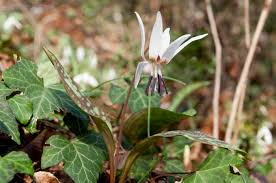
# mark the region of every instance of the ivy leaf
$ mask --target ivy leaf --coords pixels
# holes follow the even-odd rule
[[[38,69],[37,71],[37,75],[41,78],[43,78],[43,82],[45,87],[46,87],[59,83],[59,76],[57,72],[55,71],[53,66],[50,62],[46,61],[41,61],[41,62],[37,64]]]
[[[37,65],[29,61],[25,60],[20,60],[14,65],[8,69],[3,73],[3,78],[5,82],[10,88],[19,89],[23,92],[26,88],[27,87],[31,85],[36,85],[43,86],[43,82],[42,79],[37,76]]]
[[[133,112],[137,112],[148,107],[148,97],[145,93],[145,87],[139,87],[135,89],[134,89],[130,96],[129,101],[129,106],[131,111]],[[159,95],[155,93],[152,97],[151,95],[151,107],[159,107],[160,105],[160,97]]]
[[[11,89],[6,86],[5,85],[4,83],[0,81],[0,99],[4,99],[8,96],[13,92],[14,92],[14,89]]]
[[[16,118],[17,119],[24,125],[26,125],[30,119],[32,115],[32,103],[30,99],[24,95],[16,95],[8,100],[9,105]]]
[[[138,88],[132,90],[128,103],[128,105],[131,111],[133,112],[137,112],[143,109],[148,107],[148,97],[145,93],[145,86],[143,85],[139,85]],[[109,93],[109,97],[113,104],[123,104],[126,99],[128,91],[128,87],[123,88],[119,86],[115,85],[111,85],[111,87]],[[152,96],[151,97],[151,106],[154,107],[159,107],[160,105],[160,96],[156,94]]]
[[[153,157],[150,155],[146,155],[139,157],[135,162],[133,166],[130,171],[130,178],[136,179],[135,180],[139,183],[147,182],[146,181],[149,175],[152,170],[156,165],[158,161],[158,158],[154,157]]]
[[[26,88],[26,92],[25,93],[31,100],[33,104],[33,117],[37,119],[47,118],[47,116],[55,110],[59,110],[60,107],[58,102],[51,90],[52,89],[46,88],[42,87],[44,86],[34,85],[30,85],[30,86]]]
[[[104,159],[102,150],[93,144],[89,144],[79,139],[74,139],[70,141],[61,136],[56,135],[49,138],[45,143],[50,146],[44,147],[42,158],[41,167],[44,169],[52,166],[62,162],[64,163],[64,169],[67,174],[77,183],[93,182],[97,182],[99,174],[101,170]]]
[[[150,125],[151,134],[154,134],[162,132],[165,129],[171,125],[176,124],[178,124],[180,120],[192,116],[188,113],[178,113],[163,109],[159,108],[151,108],[151,114],[150,121],[151,127]],[[129,117],[125,123],[123,131],[125,136],[134,143],[138,141],[147,137],[147,124],[148,110],[144,109],[141,111],[133,114]]]
[[[34,171],[33,169],[32,162],[26,153],[18,151],[17,152],[13,151],[3,157],[0,157],[0,177],[1,183],[7,183],[11,181],[16,173],[22,173],[30,175],[33,175]]]
[[[112,84],[110,89],[109,92],[109,97],[112,103],[115,104],[120,104],[124,103],[125,100],[127,96],[128,90],[126,89],[124,89],[116,85]]]
[[[1,131],[6,134],[10,136],[11,136],[12,140],[13,140],[18,144],[20,144],[20,134],[18,130],[18,125],[16,121],[15,117],[6,100],[1,100],[0,98],[0,131]]]
[[[231,172],[231,166],[233,166],[237,167],[242,165],[243,161],[243,159],[238,155],[228,150],[224,149],[217,149],[209,154],[206,160],[200,165],[198,170],[194,173],[183,180],[182,183],[199,182],[197,183],[211,182],[215,183],[228,182],[232,182],[235,178],[235,182],[244,182],[242,176],[233,172]],[[241,180],[239,181],[237,179],[237,178]]]
[[[164,171],[167,173],[175,173],[182,172],[184,171],[183,166],[183,162],[181,160],[177,159],[165,159],[164,162]]]

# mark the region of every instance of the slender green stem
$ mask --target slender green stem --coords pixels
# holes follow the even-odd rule
[[[148,108],[147,123],[147,136],[150,137],[150,123],[151,109],[151,91],[149,91],[148,102]]]
[[[164,79],[173,81],[183,85],[186,85],[186,83],[180,80],[167,76],[162,76]]]

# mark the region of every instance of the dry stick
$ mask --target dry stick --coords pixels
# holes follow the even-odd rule
[[[266,0],[259,19],[255,32],[253,36],[252,43],[249,49],[248,55],[247,55],[243,69],[238,83],[236,88],[235,95],[234,95],[232,107],[229,119],[225,137],[225,141],[229,143],[231,142],[231,139],[233,128],[234,127],[238,109],[239,102],[241,97],[243,88],[246,86],[246,82],[248,77],[249,70],[251,65],[258,41],[263,28],[266,20],[268,16],[269,12],[272,2],[272,0]]]
[[[244,26],[245,30],[245,43],[247,48],[249,48],[250,44],[250,38],[251,40],[250,31],[250,22],[249,7],[249,0],[244,0],[244,24],[245,28]]]
[[[245,87],[242,88],[242,92],[239,102],[237,116],[237,125],[234,131],[233,139],[232,140],[233,144],[236,144],[239,134],[240,128],[240,124],[242,119],[241,118],[243,110],[244,103],[246,92],[246,85],[248,84],[245,84]],[[244,20],[245,36],[245,40],[246,48],[248,49],[250,46],[251,39],[250,32],[250,21],[249,4],[249,0],[244,0]]]
[[[205,0],[206,5],[206,9],[208,18],[210,25],[211,31],[212,33],[215,46],[216,67],[215,76],[214,92],[213,101],[213,135],[215,138],[219,138],[219,99],[220,93],[221,77],[222,57],[222,49],[219,37],[215,20],[210,0]]]

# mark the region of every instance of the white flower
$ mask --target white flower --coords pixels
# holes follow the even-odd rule
[[[11,32],[12,31],[14,27],[18,29],[21,29],[22,28],[22,24],[13,16],[9,16],[6,21],[5,21],[3,25],[3,29],[8,32]]]
[[[258,130],[257,137],[256,136],[258,144],[261,144],[259,145],[264,146],[272,144],[273,140],[272,134],[271,133],[268,127],[266,126],[262,127],[262,128]]]
[[[76,51],[76,57],[79,62],[82,62],[84,60],[85,56],[85,49],[82,47],[78,47]]]
[[[91,75],[88,73],[84,73],[77,75],[73,78],[75,82],[79,84],[81,83],[89,85],[93,87],[96,87],[98,84],[98,82],[95,77]]]
[[[139,14],[135,12],[139,24],[141,37],[141,53],[142,61],[138,64],[135,75],[134,84],[135,89],[140,81],[140,79],[142,72],[146,66],[149,67],[150,65],[151,75],[146,89],[146,93],[148,96],[148,91],[153,79],[153,81],[151,88],[151,93],[153,94],[155,87],[157,79],[158,81],[158,93],[161,94],[162,90],[162,86],[164,86],[167,94],[167,90],[164,81],[162,77],[161,67],[164,65],[169,63],[175,55],[179,53],[182,49],[192,42],[203,38],[209,34],[205,34],[193,37],[189,34],[183,35],[170,43],[170,33],[169,35],[170,28],[166,28],[163,32],[163,26],[161,13],[158,10],[156,20],[152,29],[149,45],[149,59],[146,59],[144,54],[145,46],[145,32],[143,23],[141,18]]]

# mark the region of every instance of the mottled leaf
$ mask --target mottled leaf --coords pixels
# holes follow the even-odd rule
[[[11,136],[12,140],[13,140],[18,144],[20,144],[20,135],[18,129],[18,125],[16,121],[15,117],[6,100],[0,100],[0,131],[10,136]]]
[[[190,117],[189,113],[177,113],[163,109],[159,108],[151,108],[151,112],[150,121],[151,127],[150,125],[151,134],[159,133],[171,125],[177,124],[181,121],[180,120],[185,118]],[[123,131],[125,136],[131,141],[133,142],[137,142],[138,140],[143,139],[148,136],[147,135],[147,124],[148,110],[144,109],[141,111],[133,114],[129,117],[125,123]]]
[[[0,157],[0,182],[3,183],[7,183],[11,181],[16,173],[21,173],[31,175],[33,175],[34,171],[33,169],[32,162],[26,153],[18,151],[17,152],[13,151],[3,157]]]
[[[32,115],[32,103],[30,99],[24,95],[16,95],[8,100],[9,105],[17,120],[21,122],[23,125],[27,124],[30,119]]]
[[[64,164],[64,169],[67,174],[77,183],[84,183],[97,182],[99,174],[101,171],[102,165],[104,160],[103,151],[94,144],[90,144],[85,141],[81,139],[74,139],[70,141],[61,136],[56,135],[49,138],[46,143],[46,144],[50,146],[45,146],[43,152],[41,166],[44,169],[55,165],[61,162],[65,163]]]
[[[45,48],[44,49],[45,52],[57,71],[67,93],[70,97],[82,110],[86,112],[90,115],[90,119],[94,122],[99,130],[103,135],[103,137],[107,146],[108,150],[110,165],[110,176],[111,182],[115,181],[116,172],[114,155],[115,151],[115,142],[113,138],[113,135],[106,122],[107,121],[109,121],[107,115],[101,110],[94,105],[92,103],[89,99],[88,97],[84,97],[80,91],[75,83],[69,76],[65,71],[63,67],[55,56],[55,55]]]

